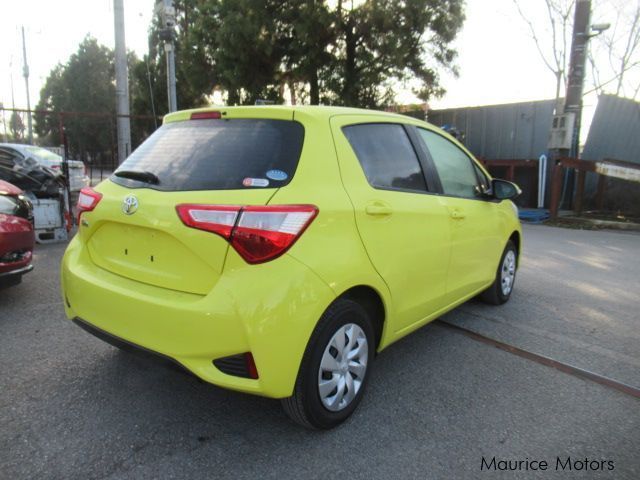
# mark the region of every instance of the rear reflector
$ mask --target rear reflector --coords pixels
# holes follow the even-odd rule
[[[317,207],[310,205],[245,206],[203,205],[182,204],[176,207],[179,216],[185,225],[218,234],[229,241],[234,248],[246,262],[253,264],[262,263],[276,258],[285,253],[297,240],[317,215],[318,211]]]
[[[206,119],[221,119],[222,117],[221,112],[217,111],[210,111],[206,112],[195,112],[191,114],[190,118],[191,120]]]
[[[96,191],[89,187],[86,187],[81,189],[78,199],[77,206],[78,218],[78,222],[79,222],[81,214],[85,212],[92,211],[97,205],[102,198],[102,194]]]
[[[226,374],[245,378],[258,379],[259,377],[255,362],[251,352],[245,352],[247,353],[234,355],[213,360],[213,363],[219,370]]]

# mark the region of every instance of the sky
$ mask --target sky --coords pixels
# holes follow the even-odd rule
[[[6,0],[2,6],[3,27],[0,31],[0,99],[7,107],[11,107],[11,75],[13,79],[16,108],[26,108],[26,91],[22,70],[23,62],[21,32],[21,27],[24,26],[28,60],[31,103],[33,109],[37,103],[40,91],[51,69],[58,63],[65,63],[76,50],[85,36],[89,34],[97,38],[99,42],[114,48],[113,0],[65,0],[56,2],[49,0]],[[148,51],[148,39],[147,32],[152,16],[154,0],[124,0],[125,12],[125,38],[128,49],[134,51],[140,56]]]
[[[458,51],[459,78],[445,74],[442,80],[447,92],[444,97],[430,102],[432,108],[481,105],[553,98],[555,93],[555,81],[551,72],[546,69],[512,0],[467,0],[465,24],[455,43]],[[50,70],[58,63],[64,63],[87,34],[93,35],[102,43],[110,47],[114,46],[113,0],[65,0],[61,2],[46,0],[5,1],[2,8],[4,28],[0,32],[0,101],[8,107],[12,104],[11,77],[17,109],[27,106],[22,68],[21,27],[24,24],[28,59],[30,70],[30,92],[32,109],[37,104],[40,90]],[[124,0],[127,48],[142,56],[148,49],[147,32],[155,0]],[[546,20],[543,0],[519,0],[533,24],[544,24]],[[594,22],[613,21],[612,14],[606,8],[597,13],[601,18],[593,18]],[[408,89],[398,97],[401,103],[414,100]],[[585,99],[587,111],[595,105],[596,97],[592,95]]]

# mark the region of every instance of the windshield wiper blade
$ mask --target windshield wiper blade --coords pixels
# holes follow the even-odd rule
[[[123,178],[133,179],[134,180],[157,185],[160,183],[159,179],[154,173],[147,171],[122,170],[120,171],[116,171],[113,175]]]

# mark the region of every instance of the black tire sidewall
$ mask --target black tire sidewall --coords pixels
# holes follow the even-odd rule
[[[325,314],[308,347],[310,351],[303,368],[300,386],[305,400],[304,405],[306,416],[314,427],[322,429],[332,428],[346,420],[358,406],[365,391],[370,376],[372,363],[375,353],[375,336],[374,331],[365,309],[355,302],[348,300],[338,300]],[[350,405],[338,412],[333,412],[326,409],[322,403],[318,389],[318,372],[323,354],[328,343],[338,329],[349,323],[354,323],[361,327],[367,337],[368,353],[367,367],[361,387]]]

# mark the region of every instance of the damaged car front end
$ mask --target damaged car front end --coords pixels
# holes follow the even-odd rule
[[[21,282],[22,276],[33,269],[32,260],[35,240],[33,224],[33,209],[31,203],[20,189],[10,183],[0,180],[0,288],[16,285]]]

